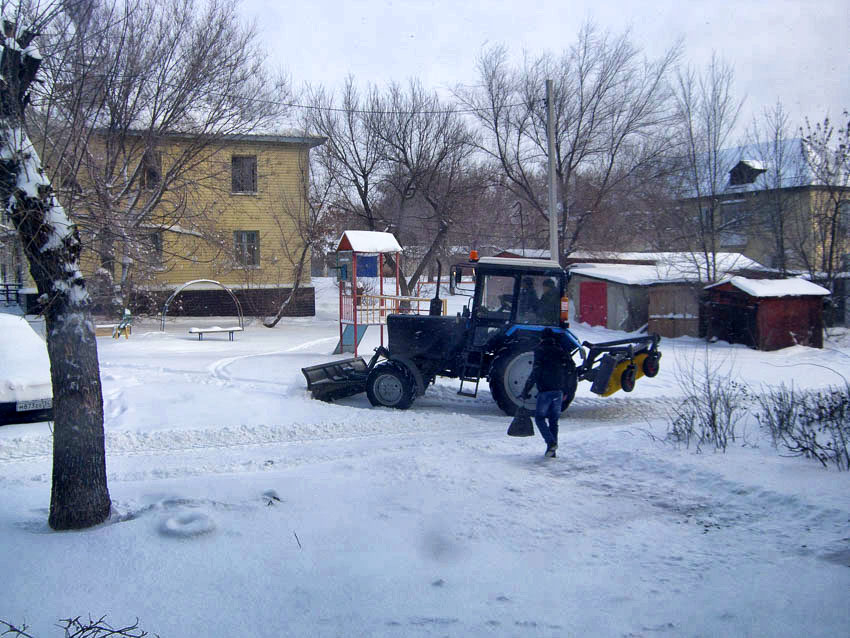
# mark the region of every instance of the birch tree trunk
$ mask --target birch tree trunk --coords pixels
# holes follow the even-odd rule
[[[29,31],[18,31],[13,23],[4,22],[5,44],[2,48],[0,95],[0,197],[17,230],[44,308],[53,392],[54,422],[53,468],[49,524],[54,530],[90,527],[101,522],[110,514],[110,500],[106,477],[102,395],[95,332],[89,308],[90,301],[79,267],[80,242],[78,232],[57,201],[37,155],[25,132],[25,111],[30,87],[35,78],[41,59],[32,43],[35,34]]]

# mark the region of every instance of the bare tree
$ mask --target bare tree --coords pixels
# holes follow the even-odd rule
[[[120,266],[119,293],[126,298],[134,269],[138,278],[161,266],[162,243],[154,240],[163,230],[188,231],[215,244],[212,220],[217,211],[199,191],[215,187],[217,173],[229,170],[228,164],[215,158],[225,137],[272,129],[278,123],[289,87],[284,78],[271,78],[264,68],[265,56],[258,47],[256,30],[240,22],[235,5],[217,0],[198,5],[197,0],[95,0],[81,5],[81,10],[61,14],[41,36],[41,47],[52,52],[44,66],[44,87],[34,101],[42,153],[60,185],[59,194],[99,258],[103,273],[112,274]],[[193,255],[171,255],[179,260]]]
[[[728,183],[729,157],[724,151],[730,146],[742,103],[733,96],[734,71],[731,66],[721,60],[715,55],[706,69],[700,73],[689,67],[679,72],[676,90],[677,114],[681,148],[680,177],[676,199],[689,201],[691,205],[684,206],[679,219],[682,236],[691,238],[691,250],[710,282],[717,279],[717,254],[721,249],[723,234],[735,226],[737,221],[723,219],[719,198]]]
[[[803,156],[812,176],[816,191],[812,201],[814,249],[808,266],[812,276],[821,280],[834,293],[836,274],[849,267],[850,255],[850,115],[845,109],[842,121],[837,129],[828,117],[813,126],[807,119],[805,128],[801,130]]]
[[[464,177],[471,166],[469,159],[474,150],[472,133],[455,109],[442,101],[434,94],[426,92],[418,81],[413,80],[405,90],[396,84],[390,85],[376,121],[378,138],[383,142],[384,155],[388,170],[384,180],[393,195],[386,201],[395,205],[386,208],[385,217],[390,227],[403,241],[406,237],[415,238],[422,248],[417,265],[401,285],[404,294],[409,294],[424,271],[440,251],[460,209],[460,203],[473,183]]]
[[[53,436],[53,469],[49,524],[55,529],[83,528],[102,522],[110,513],[110,501],[106,478],[102,395],[94,328],[89,309],[90,299],[79,267],[80,243],[79,234],[58,202],[41,166],[39,158],[27,135],[25,112],[42,58],[34,45],[35,34],[53,19],[60,7],[53,5],[32,16],[3,5],[4,44],[2,49],[0,105],[0,196],[22,242],[40,298],[44,302],[48,353],[50,358],[55,420]]]
[[[753,211],[757,216],[755,230],[762,230],[772,245],[773,265],[785,277],[796,261],[793,248],[802,226],[808,222],[808,215],[802,215],[797,205],[800,201],[793,194],[792,188],[804,185],[799,141],[791,137],[789,118],[781,103],[777,102],[772,108],[765,109],[761,117],[754,120],[749,131],[749,146],[754,159],[760,162],[763,173],[759,178],[758,199],[758,210]]]
[[[614,37],[588,23],[581,28],[575,44],[557,58],[548,54],[526,61],[522,69],[512,69],[503,46],[485,50],[478,62],[482,88],[460,89],[455,94],[472,111],[487,135],[481,149],[490,156],[504,174],[504,186],[539,215],[548,220],[548,199],[543,179],[547,158],[547,120],[544,90],[546,78],[554,81],[556,171],[560,212],[559,243],[564,257],[577,248],[591,220],[604,212],[605,204],[630,177],[669,153],[672,145],[665,129],[672,121],[668,76],[680,53],[676,45],[655,61],[645,61],[627,33]]]
[[[455,109],[432,94],[427,93],[418,82],[412,81],[406,89],[391,84],[385,93],[371,86],[362,99],[353,80],[349,77],[338,101],[321,89],[311,91],[312,109],[307,124],[312,131],[329,139],[315,154],[318,170],[326,172],[331,183],[330,206],[344,218],[368,230],[394,232],[403,243],[419,245],[423,250],[417,256],[417,265],[413,272],[399,282],[404,294],[409,294],[424,270],[442,246],[470,182],[464,179],[473,147],[471,134]]]
[[[316,150],[313,156],[318,169],[327,175],[332,189],[333,206],[342,216],[357,220],[367,231],[386,231],[386,224],[375,211],[375,206],[380,197],[379,186],[386,172],[386,162],[383,142],[378,135],[378,127],[375,123],[378,114],[380,96],[374,87],[369,88],[365,97],[361,97],[353,78],[349,76],[346,80],[338,101],[321,87],[309,89],[308,99],[312,107],[306,114],[305,127],[315,133],[327,138],[327,142]]]

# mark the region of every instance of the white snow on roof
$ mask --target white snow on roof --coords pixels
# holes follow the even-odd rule
[[[744,159],[740,162],[751,168],[758,171],[763,171],[767,170],[766,164],[762,161],[751,159]]]
[[[508,248],[503,251],[506,252],[527,258],[542,258],[549,259],[551,254],[549,249],[514,248]]]
[[[545,259],[497,257],[480,257],[479,263],[522,267],[527,268],[561,269],[560,264],[553,260]]]
[[[601,264],[579,264],[569,268],[570,274],[586,276],[627,285],[647,285],[666,280],[661,275],[657,266],[643,265]]]
[[[728,283],[754,297],[814,296],[823,296],[831,294],[829,290],[811,282],[800,278],[792,278],[772,280],[760,279],[750,279],[737,276],[706,287],[711,288],[723,284]]]
[[[357,252],[374,253],[401,252],[402,248],[392,233],[371,231],[353,230],[345,230],[336,244],[336,250],[338,250],[344,238],[347,238],[353,250]]]
[[[626,252],[603,255],[589,253],[571,255],[597,259],[606,258],[613,260],[652,261],[655,265],[641,265],[614,263],[578,263],[569,268],[571,273],[587,276],[628,285],[646,285],[663,282],[695,282],[708,281],[707,275],[708,271],[704,257],[687,253],[646,253]],[[743,270],[767,270],[763,265],[739,253],[717,253],[715,257],[716,268],[718,276],[726,276],[730,273]]]

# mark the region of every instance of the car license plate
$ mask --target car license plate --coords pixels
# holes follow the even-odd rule
[[[52,399],[48,398],[46,399],[40,399],[24,401],[20,401],[16,403],[16,411],[20,412],[24,411],[48,409],[52,407]]]

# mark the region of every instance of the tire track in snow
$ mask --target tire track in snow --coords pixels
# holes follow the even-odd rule
[[[209,365],[207,369],[210,374],[215,378],[226,381],[247,381],[265,383],[278,383],[266,380],[249,378],[234,377],[227,372],[227,368],[234,363],[241,360],[245,360],[253,358],[275,356],[289,354],[320,344],[334,341],[336,337],[322,338],[311,341],[305,342],[284,350],[250,354],[224,358],[217,361]]]

